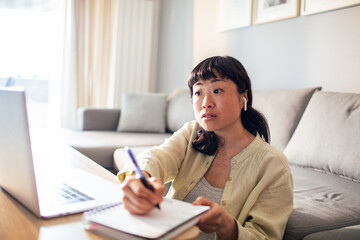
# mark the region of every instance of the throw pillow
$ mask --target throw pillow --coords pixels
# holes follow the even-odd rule
[[[360,180],[360,146],[359,142],[360,130],[360,94],[327,92],[318,92],[313,95],[308,105],[298,126],[284,152],[290,163],[306,167],[310,167],[354,179]]]
[[[166,120],[166,115],[167,95],[162,93],[148,93],[144,94],[130,93],[123,93],[122,98],[121,113],[117,130],[123,132],[158,132],[162,133],[165,132],[166,127],[165,118]]]
[[[190,94],[188,89],[177,89],[169,96],[168,100],[167,121],[167,125],[168,129],[170,132],[174,132],[181,128],[185,123],[190,121],[195,120],[195,118],[193,109],[191,101]]]
[[[321,89],[321,87],[314,87],[316,88],[296,89],[283,90],[261,91],[253,91],[253,107],[260,112],[266,117],[270,129],[271,145],[281,151],[283,151],[288,143],[308,103],[314,92]]]

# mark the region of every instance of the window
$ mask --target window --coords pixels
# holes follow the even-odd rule
[[[39,127],[48,126],[50,119],[49,112],[53,91],[52,86],[55,81],[59,81],[60,77],[61,61],[61,45],[63,37],[62,10],[61,1],[56,0],[32,1],[14,1],[1,1],[0,6],[0,73],[0,86],[21,86],[25,88],[27,101],[29,121],[31,127]]]

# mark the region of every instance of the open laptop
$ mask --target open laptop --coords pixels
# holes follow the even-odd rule
[[[122,190],[118,184],[108,181],[100,177],[79,169],[61,168],[61,161],[78,161],[80,157],[85,157],[69,146],[58,144],[37,145],[31,142],[28,123],[25,95],[24,89],[0,88],[0,186],[17,200],[39,217],[50,218],[85,211],[93,208],[112,203],[121,202],[122,196]],[[45,142],[50,142],[47,138]]]

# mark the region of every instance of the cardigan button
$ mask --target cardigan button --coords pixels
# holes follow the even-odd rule
[[[229,177],[228,179],[229,183],[232,179],[232,177]]]
[[[222,206],[226,206],[226,201],[222,201],[221,204]]]

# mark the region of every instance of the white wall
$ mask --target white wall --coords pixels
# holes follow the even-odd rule
[[[192,69],[193,55],[193,0],[160,0],[160,21],[159,36],[157,73],[156,80],[156,92],[162,92],[171,93],[174,89],[187,87],[187,79],[189,74]]]
[[[291,88],[299,88],[317,86],[322,86],[324,91],[360,92],[360,6],[348,8],[307,16],[303,16],[276,22],[242,28],[222,33],[217,33],[215,28],[216,18],[216,0],[194,0],[194,27],[193,50],[194,54],[193,63],[195,64],[207,57],[215,55],[231,55],[242,61],[252,80],[254,90],[265,90]]]

